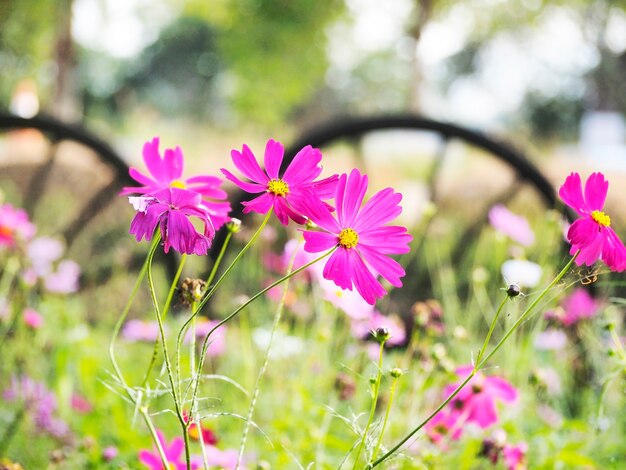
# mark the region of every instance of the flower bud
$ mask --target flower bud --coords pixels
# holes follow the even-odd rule
[[[509,298],[513,298],[518,296],[521,292],[520,287],[516,284],[512,284],[507,288],[506,292]]]
[[[383,326],[378,328],[372,332],[375,339],[381,344],[385,343],[389,338],[390,337],[390,333],[388,328]]]
[[[402,369],[398,368],[393,368],[392,370],[391,368],[390,374],[392,378],[396,379],[402,376],[403,374],[403,373]]]
[[[232,233],[238,233],[241,229],[242,221],[236,218],[232,218],[225,224],[227,229]]]

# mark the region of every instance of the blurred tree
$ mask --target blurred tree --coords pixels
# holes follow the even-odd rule
[[[216,52],[216,39],[214,28],[200,18],[184,16],[176,19],[163,29],[155,42],[143,50],[139,57],[131,61],[124,67],[126,76],[115,93],[127,95],[132,92],[142,101],[150,104],[164,114],[183,114],[206,117],[210,116],[216,101],[214,90],[215,79],[222,68],[222,61]]]
[[[35,80],[42,91],[49,91],[53,89],[55,83],[54,68],[51,58],[53,53],[57,31],[57,23],[49,19],[58,17],[57,3],[46,0],[0,0],[0,71],[0,102],[4,108],[8,108],[12,93],[19,81],[26,78]],[[44,98],[49,97],[48,93],[43,93]]]
[[[221,91],[232,104],[237,114],[249,120],[271,125],[281,122],[298,106],[308,101],[320,87],[327,69],[327,47],[326,27],[345,10],[343,0],[221,0],[210,2],[203,0],[190,0],[185,4],[184,13],[202,18],[217,29],[217,48],[225,69]]]

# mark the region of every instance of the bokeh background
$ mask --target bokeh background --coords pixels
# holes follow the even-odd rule
[[[140,143],[160,133],[170,145],[181,144],[191,156],[225,151],[244,142],[273,137],[287,142],[305,129],[340,115],[368,115],[408,111],[504,137],[538,160],[551,156],[591,160],[599,166],[623,169],[626,165],[626,84],[626,2],[605,0],[546,1],[542,0],[396,0],[383,2],[371,0],[185,0],[0,0],[0,108],[27,116],[41,111],[71,122],[81,122],[112,143],[132,163],[139,158]]]

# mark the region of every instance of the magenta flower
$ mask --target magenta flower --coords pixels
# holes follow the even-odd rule
[[[139,242],[144,236],[147,241],[151,240],[157,226],[160,226],[161,236],[164,243],[164,251],[167,253],[171,247],[181,253],[201,255],[206,255],[214,237],[215,230],[206,208],[201,205],[201,195],[197,193],[174,187],[157,191],[149,195],[137,198],[131,198],[138,212],[132,221],[129,233],[133,234]],[[203,232],[199,233],[191,222],[189,217],[197,217],[203,224]]]
[[[10,204],[4,204],[0,206],[0,246],[13,247],[19,241],[26,241],[32,238],[35,234],[36,228],[29,220],[27,213],[23,209],[15,208]]]
[[[144,321],[137,319],[132,319],[127,321],[122,329],[121,334],[124,339],[128,341],[133,341],[154,342],[159,337],[160,333],[158,322],[154,321]],[[164,325],[164,329],[166,329],[166,325]]]
[[[586,182],[583,195],[581,179],[579,173],[571,173],[559,190],[559,194],[564,203],[576,211],[580,217],[570,227],[566,236],[571,245],[570,255],[581,251],[575,261],[578,266],[584,264],[591,267],[599,258],[613,271],[622,271],[626,269],[626,248],[615,232],[610,226],[610,217],[602,211],[608,190],[608,182],[604,178],[603,174],[598,172],[590,175]]]
[[[161,431],[157,430],[158,437],[169,465],[168,470],[187,470],[184,455],[184,442],[182,438],[178,437],[174,438],[170,444],[167,443]],[[163,464],[157,449],[156,448],[151,452],[144,449],[139,452],[139,461],[152,470],[163,470]],[[197,462],[192,461],[191,466],[192,469],[197,469],[199,466]]]
[[[524,462],[526,453],[528,449],[528,445],[525,442],[521,442],[516,445],[505,444],[502,450],[502,456],[503,456],[505,465],[507,470],[524,470],[527,468]]]
[[[496,401],[502,401],[510,403],[514,402],[518,396],[518,392],[512,385],[502,378],[494,376],[486,376],[478,372],[450,403],[452,408],[450,412],[456,415],[460,425],[467,423],[476,423],[482,430],[498,422],[498,418],[496,406]],[[464,366],[455,371],[460,378],[466,378],[472,371],[473,366]],[[458,384],[452,384],[444,388],[444,396],[449,396],[457,388]]]
[[[23,312],[23,319],[25,323],[29,328],[33,329],[37,329],[41,327],[43,323],[43,318],[40,313],[35,310],[31,308],[26,308]]]
[[[531,246],[535,239],[535,236],[527,220],[522,216],[513,213],[503,205],[499,204],[492,207],[489,211],[488,215],[489,223],[499,232],[503,233],[513,240],[524,246]]]
[[[448,438],[454,440],[458,440],[462,433],[462,428],[458,422],[458,414],[456,413],[450,412],[444,409],[439,412],[430,420],[425,424],[425,431],[430,440],[434,443],[444,448],[446,447],[445,439]]]
[[[282,177],[278,175],[284,157],[284,146],[279,142],[270,139],[266,145],[264,159],[265,171],[261,169],[254,155],[248,146],[244,144],[241,152],[233,150],[231,154],[234,165],[250,182],[241,181],[226,169],[220,169],[226,178],[248,193],[261,194],[257,197],[244,203],[244,213],[255,212],[265,215],[272,207],[282,225],[287,225],[289,218],[300,225],[305,223],[308,210],[312,206],[323,206],[321,200],[332,197],[337,179],[337,175],[318,181],[314,180],[323,172],[320,163],[322,156],[321,152],[317,149],[307,146],[300,150],[289,165]]]
[[[565,327],[569,327],[583,320],[594,316],[598,313],[601,303],[593,298],[586,289],[578,287],[566,298],[561,303],[561,308],[550,312],[546,312],[546,318],[550,320],[555,320],[561,322]]]
[[[341,288],[350,290],[354,287],[369,304],[373,305],[377,298],[381,298],[387,293],[376,277],[380,275],[397,288],[402,286],[400,278],[406,274],[400,264],[386,255],[407,253],[409,249],[408,243],[412,240],[405,227],[384,225],[400,214],[402,210],[399,204],[402,196],[389,188],[379,191],[362,207],[363,199],[367,190],[368,180],[366,175],[362,175],[355,169],[348,175],[342,174],[337,185],[335,198],[337,219],[327,210],[317,207],[310,207],[310,217],[324,232],[303,231],[306,252],[319,252],[338,247],[326,262],[323,273],[324,278],[332,280]]]
[[[229,219],[228,215],[231,210],[230,204],[226,201],[227,193],[220,186],[222,182],[220,178],[212,176],[197,176],[186,179],[182,178],[184,163],[183,151],[178,147],[174,149],[166,149],[162,157],[159,150],[159,138],[155,137],[152,141],[145,142],[143,149],[143,160],[150,174],[148,177],[135,168],[131,167],[129,173],[132,178],[142,185],[138,187],[124,187],[120,195],[137,194],[144,195],[172,187],[192,191],[202,195],[202,204],[207,210],[216,229],[220,227]]]

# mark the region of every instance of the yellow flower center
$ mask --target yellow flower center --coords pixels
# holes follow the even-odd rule
[[[602,211],[594,210],[591,214],[592,219],[599,224],[606,227],[610,226],[610,217]]]
[[[356,231],[351,228],[347,228],[342,230],[339,234],[339,244],[344,247],[349,249],[350,248],[354,248],[358,243],[359,237]]]
[[[13,232],[13,230],[11,227],[0,225],[0,236],[8,237],[12,236]]]
[[[286,196],[289,192],[289,188],[288,184],[281,179],[273,179],[269,181],[267,189],[269,192],[278,196]]]
[[[170,187],[173,187],[181,189],[186,189],[186,186],[184,182],[179,180],[175,180],[170,183]]]

